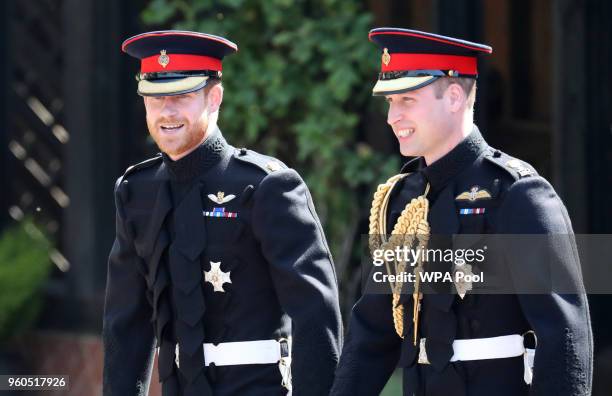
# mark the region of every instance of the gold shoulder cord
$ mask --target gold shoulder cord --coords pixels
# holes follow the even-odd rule
[[[427,183],[424,194],[412,200],[405,207],[393,228],[391,236],[387,241],[386,234],[386,214],[389,201],[390,193],[396,183],[409,174],[399,174],[388,179],[386,183],[379,185],[374,195],[369,220],[369,247],[372,254],[376,249],[393,250],[399,246],[407,246],[411,248],[426,249],[430,234],[430,229],[427,219],[429,203],[426,197],[430,187]],[[416,346],[418,330],[418,319],[423,295],[419,290],[420,276],[423,266],[422,259],[424,255],[419,255],[414,268],[415,280],[413,296],[413,342]],[[403,307],[399,302],[402,286],[400,281],[390,285],[393,297],[392,301],[393,317],[396,333],[404,339],[403,318]],[[403,262],[392,261],[396,275],[405,272],[407,263]],[[385,261],[388,274],[392,274],[389,263]],[[417,246],[413,247],[416,238]]]

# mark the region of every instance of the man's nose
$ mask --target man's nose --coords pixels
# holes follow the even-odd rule
[[[162,106],[161,108],[160,115],[165,116],[172,116],[177,114],[177,110],[176,108],[175,101],[170,97],[165,97],[163,100]]]
[[[392,126],[396,123],[401,120],[401,113],[396,106],[392,103],[389,106],[387,119],[387,123]]]

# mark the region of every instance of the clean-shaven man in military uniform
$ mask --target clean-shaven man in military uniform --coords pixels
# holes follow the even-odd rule
[[[535,294],[516,293],[474,294],[467,285],[450,284],[458,292],[423,293],[414,285],[413,292],[365,293],[354,306],[332,392],[334,396],[378,395],[396,367],[403,369],[403,395],[451,396],[474,395],[503,395],[573,396],[590,394],[592,370],[592,339],[587,301],[580,273],[580,264],[571,242],[573,233],[566,209],[550,184],[529,165],[487,145],[473,121],[478,56],[493,52],[488,46],[418,31],[395,28],[379,28],[371,31],[369,37],[382,51],[382,69],[372,94],[385,97],[389,104],[387,121],[397,138],[402,155],[416,157],[402,168],[401,173],[380,186],[374,196],[370,221],[370,234],[375,246],[389,247],[394,235],[412,232],[420,242],[434,242],[434,237],[467,234],[556,234],[570,236],[548,253],[558,253],[557,271],[566,274],[577,293],[558,293],[543,289]],[[520,261],[532,252],[514,251],[504,256],[488,253],[483,268],[494,262],[505,262],[512,279],[518,268],[527,271],[521,279],[546,280],[545,262],[526,267]],[[452,271],[438,262],[420,262],[416,268],[426,272],[431,264]],[[378,234],[392,235],[376,245]],[[450,247],[455,248],[454,239],[450,239]]]
[[[149,132],[162,152],[159,156],[130,167],[116,183],[116,239],[110,253],[103,330],[105,352],[103,395],[147,395],[153,356],[157,356],[163,396],[282,395],[328,395],[341,348],[342,331],[335,271],[328,247],[308,189],[296,171],[289,169],[277,160],[246,149],[235,149],[225,141],[216,123],[224,91],[220,83],[223,56],[236,52],[238,46],[224,38],[195,32],[163,31],[140,34],[123,42],[122,50],[141,61],[138,92],[144,98]]]

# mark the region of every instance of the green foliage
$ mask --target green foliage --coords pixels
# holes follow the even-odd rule
[[[396,370],[390,378],[385,387],[379,396],[391,396],[398,395],[402,394],[402,368]]]
[[[239,52],[224,61],[225,93],[219,124],[228,140],[236,146],[246,146],[277,157],[300,171],[308,183],[334,252],[338,254],[344,239],[355,237],[347,234],[350,227],[368,208],[359,206],[355,189],[365,185],[368,192],[373,191],[375,185],[398,168],[397,160],[384,157],[359,139],[363,127],[360,123],[368,108],[379,57],[374,45],[368,42],[367,35],[372,19],[363,2],[339,0],[153,0],[143,14],[144,22],[157,27],[171,23],[175,29],[192,30],[225,36],[239,45]]]
[[[40,310],[42,302],[40,294],[41,287],[48,276],[50,265],[49,255],[50,243],[29,221],[25,221],[5,231],[0,238],[0,343],[29,327],[35,319]]]

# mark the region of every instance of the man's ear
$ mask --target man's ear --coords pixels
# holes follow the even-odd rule
[[[208,90],[207,99],[207,109],[209,113],[213,113],[218,111],[223,99],[223,89],[220,84],[216,84]]]
[[[462,110],[466,102],[467,97],[463,89],[460,85],[456,83],[451,83],[448,87],[445,93],[446,98],[450,111],[454,113]]]

